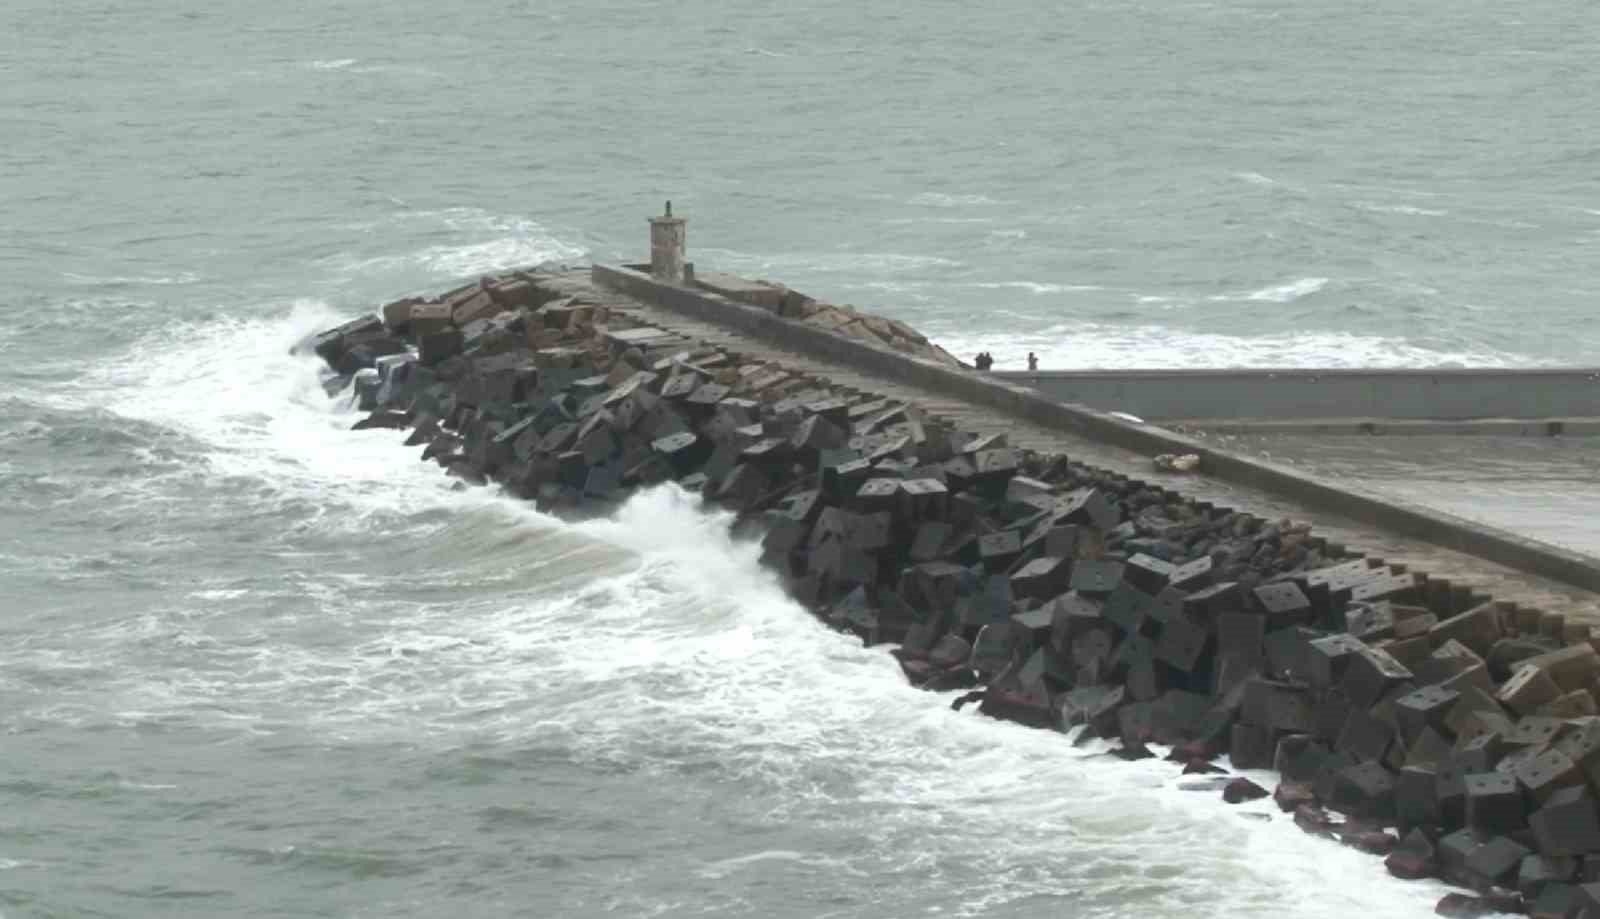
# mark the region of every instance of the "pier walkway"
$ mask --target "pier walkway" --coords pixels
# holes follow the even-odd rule
[[[647,276],[629,270],[599,267],[562,273],[556,283],[564,292],[672,333],[842,386],[915,405],[957,429],[984,434],[1005,433],[1013,446],[1042,452],[1063,453],[1080,462],[1167,487],[1194,498],[1269,518],[1313,522],[1316,533],[1331,542],[1452,584],[1520,606],[1564,612],[1569,618],[1600,626],[1600,595],[1588,588],[1600,580],[1600,560],[1483,527],[1493,539],[1512,541],[1518,561],[1530,556],[1539,564],[1546,555],[1574,577],[1548,577],[1483,556],[1456,550],[1344,516],[1323,501],[1309,502],[1214,476],[1164,473],[1152,468],[1152,453],[1115,445],[1061,425],[1046,425],[1024,416],[906,382],[891,371],[880,374],[867,371],[860,362],[825,354],[814,336],[792,334],[784,328],[799,323],[750,323],[748,307],[680,288],[668,291],[654,290]],[[1472,528],[1471,521],[1451,520],[1454,526]],[[886,362],[899,356],[885,351]]]

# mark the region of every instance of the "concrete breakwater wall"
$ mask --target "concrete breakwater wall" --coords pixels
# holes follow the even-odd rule
[[[305,342],[332,367],[331,392],[352,386],[368,416],[355,427],[409,429],[404,441],[466,483],[498,485],[553,512],[600,511],[638,488],[670,482],[737,511],[796,600],[832,626],[889,647],[916,686],[965,692],[954,704],[1039,729],[1073,729],[1119,742],[1118,755],[1139,758],[1161,743],[1188,772],[1219,771],[1211,761],[1226,753],[1235,768],[1277,768],[1277,801],[1303,829],[1387,856],[1388,870],[1401,877],[1442,876],[1480,892],[1451,896],[1441,908],[1570,916],[1600,905],[1600,716],[1600,661],[1590,629],[1564,617],[1430,585],[1424,574],[1345,554],[1302,523],[1264,519],[1055,456],[1011,449],[1002,437],[977,438],[930,421],[915,405],[894,403],[628,321],[527,273],[511,273],[432,298],[399,301]],[[1269,794],[1245,779],[1220,776],[1217,786],[1228,801]]]
[[[1101,409],[1123,411],[1154,421],[1191,421],[1204,424],[1232,421],[1305,423],[1309,419],[1372,419],[1416,421],[1517,420],[1544,422],[1539,433],[1593,433],[1593,419],[1600,418],[1600,368],[1484,368],[1356,369],[1089,370],[996,372],[997,377],[1034,388],[1049,397]]]

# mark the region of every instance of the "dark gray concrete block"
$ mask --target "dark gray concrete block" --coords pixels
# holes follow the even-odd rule
[[[1513,833],[1527,827],[1527,814],[1521,792],[1513,776],[1498,772],[1470,774],[1464,777],[1466,823],[1473,829],[1499,835]]]

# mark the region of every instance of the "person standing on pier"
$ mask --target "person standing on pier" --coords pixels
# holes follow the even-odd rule
[[[1035,353],[1030,351],[1027,356],[1028,371],[1037,371],[1038,367],[1038,359]]]

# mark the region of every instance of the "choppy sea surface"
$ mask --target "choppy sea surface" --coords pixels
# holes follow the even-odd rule
[[[682,493],[656,490],[604,521],[566,524],[485,493],[459,493],[384,432],[346,433],[353,416],[322,396],[314,364],[285,353],[295,338],[387,299],[519,264],[637,259],[663,199],[689,218],[692,259],[896,315],[963,355],[987,348],[1006,366],[1035,349],[1046,367],[1593,363],[1600,330],[1590,319],[1600,283],[1600,11],[1584,3],[1089,2],[548,2],[8,0],[0,9],[0,909],[4,917],[333,916],[1428,916],[1439,888],[1390,881],[1376,860],[1304,837],[1269,807],[1226,808],[1157,765],[1111,763],[1056,736],[987,722],[904,686],[891,659],[812,623],[754,565],[755,553]]]

